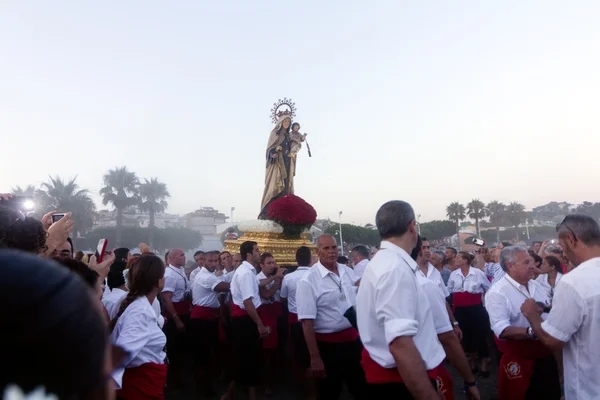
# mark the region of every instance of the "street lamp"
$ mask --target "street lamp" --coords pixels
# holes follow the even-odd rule
[[[343,257],[344,253],[343,241],[342,232],[342,223],[341,221],[342,211],[339,211],[339,234],[340,238],[341,254]]]
[[[417,217],[417,226],[418,234],[420,235],[421,233],[420,222],[419,222],[421,215],[422,214],[418,214]]]
[[[230,215],[231,215],[230,223],[233,225],[233,215],[235,208],[236,207],[231,207]]]

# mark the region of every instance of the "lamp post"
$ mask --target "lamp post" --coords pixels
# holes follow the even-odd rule
[[[339,233],[340,239],[341,253],[342,257],[344,254],[343,239],[342,232],[342,223],[341,221],[342,211],[339,211]]]
[[[233,227],[233,215],[235,208],[236,207],[231,207],[230,216],[230,222],[232,225]]]
[[[421,233],[420,222],[419,222],[421,215],[422,214],[418,214],[417,217],[417,226],[418,234],[420,235]]]

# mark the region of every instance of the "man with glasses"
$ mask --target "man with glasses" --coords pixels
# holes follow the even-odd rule
[[[542,309],[533,299],[529,299],[521,306],[521,310],[531,325],[533,332],[545,346],[553,350],[563,349],[564,387],[566,400],[575,399],[596,399],[600,390],[600,345],[600,271],[600,228],[594,218],[584,215],[568,215],[557,227],[558,238],[565,255],[574,268],[569,274],[564,275],[556,289],[553,299],[553,306],[546,321],[542,322]]]

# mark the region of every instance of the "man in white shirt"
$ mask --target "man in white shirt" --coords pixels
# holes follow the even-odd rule
[[[369,261],[369,251],[366,246],[358,245],[353,248],[350,253],[350,256],[354,264],[354,272],[357,277],[361,278],[363,274]]]
[[[529,323],[520,310],[523,303],[529,298],[545,306],[549,305],[550,300],[541,286],[533,280],[535,264],[525,248],[517,246],[504,247],[500,255],[500,264],[506,273],[489,291],[485,296],[485,304],[498,348],[503,354],[500,361],[498,376],[498,399],[537,399],[560,400],[561,394],[557,364],[551,350],[538,341]],[[548,314],[543,314],[544,319]]]
[[[520,309],[530,323],[534,333],[544,345],[553,350],[563,349],[564,390],[566,400],[580,400],[597,399],[600,392],[600,345],[600,259],[600,229],[595,219],[584,215],[568,215],[557,227],[558,239],[569,261],[575,268],[563,276],[555,291],[551,310],[548,317],[544,323],[541,316],[543,309],[536,304],[534,300],[527,300]]]
[[[102,298],[102,302],[108,314],[111,321],[115,318],[119,310],[119,307],[123,299],[127,294],[127,290],[123,273],[127,264],[123,261],[117,261],[112,264],[108,273],[107,282],[109,289],[107,295]]]
[[[243,262],[236,270],[230,286],[232,301],[231,325],[234,344],[234,351],[238,358],[238,369],[234,382],[248,387],[248,396],[251,400],[256,398],[256,388],[261,384],[261,366],[262,344],[261,339],[266,337],[269,333],[257,311],[262,304],[259,292],[259,283],[257,279],[257,271],[260,259],[260,250],[256,242],[246,241],[240,245],[240,251]],[[225,399],[232,398],[235,388],[231,385],[228,392],[224,397]]]
[[[177,385],[183,383],[184,366],[186,362],[185,358],[188,357],[189,339],[186,333],[186,327],[189,321],[191,308],[190,291],[190,285],[184,269],[185,261],[185,254],[183,250],[175,248],[170,250],[168,258],[169,264],[165,269],[165,284],[161,294],[163,302],[163,311],[166,315],[167,321],[165,325],[165,333],[167,337],[167,353],[169,360],[169,380],[172,385]]]
[[[310,357],[304,336],[301,322],[298,321],[296,295],[298,282],[309,270],[311,262],[311,251],[307,246],[302,246],[296,252],[296,260],[298,267],[295,271],[284,276],[281,289],[281,298],[283,302],[287,302],[288,308],[288,319],[290,335],[292,344],[293,360],[296,366],[303,371],[305,371],[305,375],[309,388],[309,398],[314,398],[314,383],[310,369]]]
[[[205,266],[206,260],[206,253],[202,251],[199,250],[194,253],[194,259],[196,263],[197,267],[193,270],[191,272],[189,276],[189,279],[191,283],[193,283],[196,275]]]
[[[317,243],[317,251],[320,260],[298,281],[296,296],[298,318],[302,323],[304,334],[311,360],[311,369],[319,384],[319,400],[338,400],[344,382],[355,399],[365,399],[365,376],[360,364],[362,348],[358,333],[345,314],[354,304],[355,286],[359,279],[349,267],[337,263],[338,249],[335,238],[327,233],[319,237]]]
[[[379,209],[376,216],[376,224],[382,241],[379,252],[372,258],[359,286],[357,301],[357,317],[360,336],[364,346],[362,362],[368,384],[368,396],[373,399],[412,398],[432,400],[439,399],[435,384],[436,370],[443,361],[446,355],[437,337],[429,302],[417,279],[418,266],[409,254],[415,248],[417,241],[417,232],[414,211],[408,203],[401,201],[390,201]]]
[[[228,251],[224,251],[219,254],[219,262],[222,267],[223,271],[223,281],[230,283],[232,278],[235,271],[234,266],[233,268],[232,257]]]

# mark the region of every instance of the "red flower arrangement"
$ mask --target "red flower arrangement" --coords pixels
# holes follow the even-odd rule
[[[287,195],[278,198],[271,202],[268,207],[267,212],[268,219],[276,222],[281,225],[284,229],[283,235],[292,238],[298,238],[303,231],[311,226],[316,221],[317,215],[316,210],[308,203],[300,197],[293,195]]]

